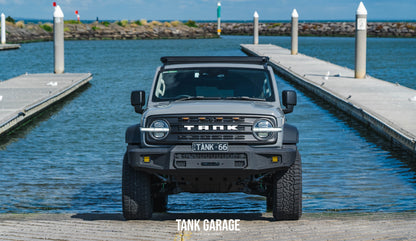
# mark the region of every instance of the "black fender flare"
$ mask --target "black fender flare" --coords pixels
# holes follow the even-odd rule
[[[140,130],[140,124],[135,124],[137,125],[133,125],[127,128],[125,135],[125,142],[129,144],[139,144],[141,143]]]
[[[284,124],[283,129],[283,144],[297,144],[299,141],[299,134],[298,130],[295,126],[288,124]]]

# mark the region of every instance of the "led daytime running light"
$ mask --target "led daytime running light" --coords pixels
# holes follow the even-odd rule
[[[253,130],[253,132],[281,132],[282,130],[282,128],[260,128],[254,127]]]
[[[140,128],[141,131],[146,132],[168,132],[171,130],[168,128]]]

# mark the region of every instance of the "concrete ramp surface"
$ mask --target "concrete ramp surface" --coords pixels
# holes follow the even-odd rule
[[[7,240],[139,240],[236,240],[311,240],[315,241],[330,240],[416,240],[416,213],[395,213],[385,214],[381,213],[367,214],[324,213],[304,214],[302,219],[298,221],[284,221],[280,222],[272,221],[272,213],[234,214],[182,214],[156,213],[151,220],[124,221],[121,214],[0,214],[0,240]],[[240,219],[239,224],[240,231],[178,231],[176,219],[193,220]]]

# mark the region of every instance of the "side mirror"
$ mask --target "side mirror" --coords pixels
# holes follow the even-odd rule
[[[141,114],[142,114],[144,110],[143,108],[145,104],[145,91],[132,91],[131,94],[131,105],[135,108],[135,112]]]
[[[285,114],[293,112],[294,107],[297,103],[297,95],[295,91],[291,90],[284,90],[282,93],[282,99],[283,105],[287,108],[282,111],[285,113]]]

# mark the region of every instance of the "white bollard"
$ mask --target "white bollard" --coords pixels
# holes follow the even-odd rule
[[[363,3],[361,1],[356,13],[356,20],[355,53],[355,78],[365,78],[366,74],[366,49],[367,27],[367,11]]]
[[[298,54],[298,22],[299,16],[295,8],[292,13],[291,21],[292,25],[291,34],[291,54],[294,55]]]
[[[259,16],[257,12],[258,11],[255,11],[254,16],[254,26],[253,31],[254,29],[254,35],[253,33],[254,39],[253,44],[255,45],[259,44]]]
[[[220,1],[218,1],[217,8],[217,33],[219,37],[221,34],[221,5]]]
[[[3,12],[1,15],[1,44],[6,44],[6,29],[5,16]]]
[[[56,74],[60,74],[64,73],[64,15],[59,5],[54,4],[55,8],[54,15],[54,71]]]

